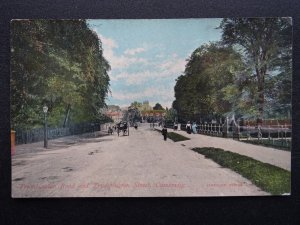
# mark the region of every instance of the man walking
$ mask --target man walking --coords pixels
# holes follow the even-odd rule
[[[165,125],[162,130],[162,134],[164,137],[164,141],[168,140],[167,139],[167,129],[166,125]]]

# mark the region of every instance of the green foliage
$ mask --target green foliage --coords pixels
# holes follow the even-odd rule
[[[239,54],[229,47],[224,47],[217,43],[211,43],[208,45],[203,45],[194,51],[188,61],[183,75],[178,77],[175,87],[175,96],[176,100],[173,103],[173,108],[177,110],[179,117],[184,120],[199,120],[199,118],[209,118],[222,115],[226,112],[230,111],[232,107],[231,98],[237,91],[234,86],[230,89],[225,85],[234,83],[236,72],[243,69],[244,65]]]
[[[252,83],[255,83],[257,95],[255,97],[257,105],[257,117],[262,119],[270,116],[274,116],[274,112],[281,113],[282,110],[286,112],[291,110],[290,101],[291,103],[291,83],[292,53],[292,31],[291,20],[288,18],[227,18],[222,21],[220,27],[223,31],[222,39],[224,44],[230,46],[235,46],[242,51],[248,68],[254,76],[250,77]],[[281,74],[281,78],[277,76]],[[265,109],[272,109],[271,111]]]
[[[248,179],[263,190],[270,193],[274,195],[279,195],[291,192],[291,174],[290,172],[275,166],[265,163],[256,160],[246,156],[216,148],[195,148],[191,149],[197,152],[214,161],[223,167],[228,168],[240,174],[244,177]]]
[[[135,101],[132,103],[131,103],[130,107],[137,108],[139,109],[140,107],[141,109],[142,103]]]
[[[43,105],[47,105],[49,109],[48,113],[50,126],[60,126],[66,121],[73,123],[96,120],[101,115],[100,110],[105,104],[105,99],[109,90],[109,78],[107,73],[110,68],[108,63],[103,56],[101,42],[98,38],[97,34],[91,31],[84,20],[13,20],[11,25],[11,122],[13,127],[26,127],[28,128],[41,125],[42,109]]]
[[[176,110],[172,108],[168,109],[166,109],[166,113],[165,118],[166,121],[175,122],[176,119],[178,115]]]
[[[184,121],[205,119],[209,120],[234,113],[245,118],[276,118],[276,119],[289,117],[291,110],[292,53],[292,45],[291,39],[292,35],[291,22],[288,18],[236,18],[232,19],[224,19],[219,27],[223,30],[222,43],[211,43],[201,46],[195,50],[187,61],[186,67],[184,73],[178,77],[175,87],[175,100],[172,107],[177,110],[179,119]]]
[[[156,103],[154,107],[153,106],[153,110],[164,110],[164,109],[161,105],[160,103]]]

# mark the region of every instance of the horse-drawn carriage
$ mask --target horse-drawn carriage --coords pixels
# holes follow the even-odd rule
[[[130,136],[129,135],[129,127],[127,122],[121,122],[117,124],[117,131],[118,137],[120,133],[123,132],[123,136],[126,135]]]

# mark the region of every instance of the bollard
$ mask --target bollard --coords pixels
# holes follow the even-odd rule
[[[15,136],[16,131],[12,130],[11,131],[11,155],[14,155],[15,153],[15,140],[16,134]]]

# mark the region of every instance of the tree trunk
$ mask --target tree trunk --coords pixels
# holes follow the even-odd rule
[[[66,113],[63,125],[64,129],[65,128],[68,121],[70,111],[71,107],[71,106],[69,103],[67,106]]]
[[[264,93],[265,80],[266,68],[263,68],[259,70],[256,70],[258,79],[258,115],[257,122],[258,124],[262,124],[263,120],[264,112]]]

